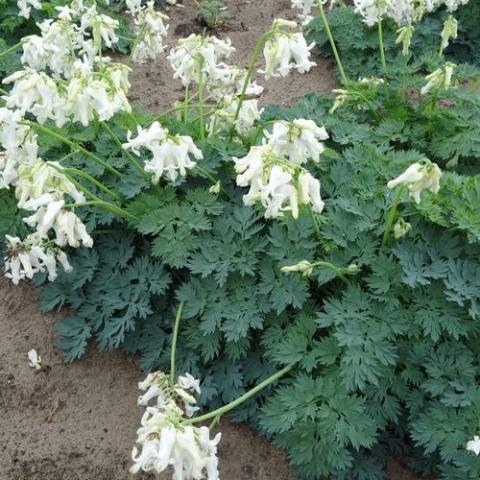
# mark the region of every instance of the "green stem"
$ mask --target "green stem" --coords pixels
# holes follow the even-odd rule
[[[0,53],[0,59],[14,52],[21,47],[23,42],[21,40],[20,42],[5,50]]]
[[[60,164],[70,158],[77,153],[76,151],[72,151],[68,154],[67,154],[60,159],[58,160],[55,161]]]
[[[255,68],[261,53],[262,49],[269,38],[273,33],[270,31],[262,35],[258,41],[255,47],[250,64],[248,68],[247,73],[238,102],[237,108],[235,114],[233,121],[234,126],[240,115],[241,108],[245,99],[246,92],[251,81],[253,77],[254,71]],[[233,125],[231,137],[233,137],[233,131],[234,127]]]
[[[254,136],[253,137],[253,144],[256,145],[260,139],[263,134],[264,130],[271,125],[275,124],[278,120],[270,120],[261,124],[257,129]]]
[[[385,56],[385,52],[383,40],[383,32],[382,21],[383,20],[379,19],[377,24],[378,28],[378,36],[380,55],[383,73],[385,80],[387,79],[387,69]]]
[[[216,410],[200,416],[186,420],[185,423],[197,423],[206,421],[216,417],[221,416],[230,411],[257,394],[257,393],[292,370],[296,363],[292,363],[268,378],[237,399]]]
[[[353,95],[359,97],[368,107],[374,116],[377,121],[379,121],[381,118],[371,102],[362,94],[358,92],[351,92]]]
[[[87,198],[91,199],[91,205],[97,205],[113,213],[118,216],[123,218],[127,218],[135,222],[139,219],[125,210],[109,202],[103,200],[85,187],[68,173],[64,168],[57,166],[48,161],[48,165],[64,175],[67,179],[81,191]],[[79,202],[75,204],[70,204],[67,206],[81,206],[87,204],[87,202]]]
[[[320,268],[324,268],[333,271],[336,275],[338,277],[345,283],[348,283],[345,274],[346,269],[337,267],[337,266],[329,262],[322,261],[318,261],[313,264],[315,268],[319,267]]]
[[[339,71],[342,84],[346,85],[349,82],[345,74],[344,70],[337,48],[330,28],[329,23],[324,10],[321,0],[317,0],[317,5],[319,9],[320,15],[331,46],[332,51],[336,61]]]
[[[62,135],[49,128],[35,122],[29,121],[21,121],[20,124],[26,125],[48,135],[78,151],[82,153],[86,156],[90,158],[103,167],[107,170],[119,177],[123,176],[121,173],[102,159],[93,153],[87,150],[80,145],[68,139]]]
[[[180,302],[177,311],[174,327],[171,350],[171,364],[170,373],[171,383],[174,384],[175,382],[175,372],[176,364],[175,366],[176,356],[176,350],[179,330],[180,320],[184,305],[184,302]]]
[[[112,139],[129,161],[136,170],[146,179],[150,182],[150,177],[147,172],[143,169],[139,162],[124,148],[120,140],[115,134],[111,128],[109,127],[107,123],[102,123],[102,124],[109,134]]]
[[[192,169],[197,171],[207,178],[213,184],[211,185],[216,185],[219,181],[214,178],[211,174],[202,167],[197,164],[197,165]],[[227,197],[230,198],[230,197],[226,191],[220,186],[220,192]]]
[[[391,208],[387,220],[382,241],[382,245],[383,247],[386,243],[390,234],[397,212],[399,203],[401,198],[402,191],[402,187],[399,187],[396,192],[393,198]]]
[[[203,69],[203,56],[200,60],[200,78],[198,90],[199,96],[199,103],[200,125],[200,136],[202,147],[205,143],[205,128],[204,105],[204,91],[205,85]]]
[[[74,175],[78,176],[88,181],[96,186],[100,190],[108,195],[115,200],[120,202],[124,201],[122,197],[111,190],[102,183],[97,180],[93,177],[86,173],[76,168],[70,167],[65,167],[62,172],[70,173]]]
[[[438,90],[440,89],[435,89],[435,92],[434,90],[430,103],[429,101],[430,107],[429,109],[431,113],[433,113],[436,107],[438,100],[440,91]]]
[[[187,84],[185,88],[185,96],[183,106],[183,120],[185,123],[188,117],[189,99],[189,85]]]
[[[154,123],[156,121],[158,121],[167,116],[178,111],[184,111],[185,107],[183,101],[182,104],[171,108],[153,118],[149,124],[150,125]],[[196,108],[200,106],[199,104],[189,104],[189,107],[193,107]],[[189,101],[192,101],[198,94],[197,92],[196,94],[190,97]]]
[[[319,225],[312,208],[310,204],[309,206],[309,210],[310,214],[316,233],[318,239],[321,239],[321,233]]]
[[[98,199],[100,200],[94,200],[82,202],[73,203],[69,204],[65,204],[65,208],[72,208],[88,206],[98,206],[122,218],[128,218],[132,220],[137,221],[138,219],[123,209],[115,205],[105,201]]]
[[[210,424],[208,428],[210,431],[220,422],[222,415],[220,414],[216,416],[215,416],[211,423]]]

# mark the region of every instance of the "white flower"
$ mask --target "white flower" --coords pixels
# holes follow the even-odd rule
[[[173,77],[180,79],[185,87],[193,82],[197,83],[204,82],[214,82],[221,78],[225,64],[220,61],[228,58],[234,50],[229,39],[224,41],[214,37],[204,37],[200,35],[192,34],[189,37],[179,40],[177,46],[171,50],[168,59],[172,68],[175,72]]]
[[[299,174],[298,181],[298,186],[299,204],[311,205],[312,211],[320,214],[323,210],[325,205],[321,198],[320,190],[321,186],[319,181],[312,176],[308,171],[303,171]]]
[[[321,141],[330,138],[324,127],[317,126],[313,120],[297,119],[292,122],[281,121],[277,122],[273,125],[272,133],[265,133],[269,145],[275,150],[278,155],[287,157],[293,162],[297,164],[301,164],[306,162],[311,159],[318,163],[321,154],[325,148]]]
[[[248,135],[252,132],[256,121],[260,120],[263,109],[259,108],[258,100],[244,100],[241,106],[237,120],[233,121],[238,108],[239,101],[238,97],[231,95],[223,98],[223,107],[215,111],[211,117],[209,125],[209,132],[211,136],[219,131],[233,125],[240,135]]]
[[[138,128],[138,134],[137,138],[132,139],[130,133],[128,135],[129,142],[124,144],[123,147],[131,149],[135,154],[140,155],[139,149],[143,147],[149,150],[153,154],[153,158],[145,163],[145,171],[153,174],[154,182],[158,182],[164,173],[171,182],[176,180],[178,176],[185,176],[187,169],[192,169],[197,163],[191,159],[192,155],[197,161],[203,158],[202,152],[195,145],[191,137],[178,135],[170,136],[167,130],[161,128],[158,122],[154,122],[149,129],[144,129]]]
[[[56,235],[55,242],[58,246],[62,247],[68,245],[77,249],[82,243],[84,247],[91,248],[93,245],[93,241],[87,231],[85,226],[73,211],[68,210],[64,208],[64,200],[59,201],[49,201],[47,205],[40,206],[32,216],[23,219],[31,228],[36,228],[40,236],[45,237],[50,229],[53,229]]]
[[[426,159],[421,163],[414,163],[404,172],[399,176],[393,180],[389,181],[387,185],[390,190],[400,185],[405,185],[409,191],[410,196],[414,199],[417,204],[420,203],[422,190],[427,189],[434,193],[438,193],[440,186],[440,180],[442,173],[438,165]]]
[[[234,121],[247,74],[246,70],[233,66],[225,66],[216,71],[221,73],[214,79],[209,78],[208,87],[210,96],[220,104],[221,108],[215,110],[210,118],[209,129],[210,136],[221,130],[225,130],[233,126],[240,135],[248,135],[252,132],[255,122],[260,119],[263,109],[259,109],[259,103],[256,98],[252,98],[260,95],[263,91],[263,87],[251,81],[246,87],[244,100],[240,108],[237,120]]]
[[[21,279],[32,279],[35,274],[44,271],[48,272],[48,278],[51,282],[57,278],[57,262],[62,266],[65,271],[71,271],[72,268],[69,263],[66,254],[57,247],[50,244],[37,233],[32,233],[23,241],[16,237],[6,236],[7,243],[6,248],[5,265],[6,277],[11,279],[14,284],[18,284]]]
[[[248,206],[260,201],[265,209],[264,218],[277,218],[283,216],[285,212],[291,212],[293,218],[297,218],[299,213],[299,205],[305,204],[310,205],[313,211],[320,213],[325,208],[320,196],[320,184],[307,170],[279,155],[270,144],[263,145],[251,147],[249,153],[243,158],[234,158],[235,168],[238,175],[236,181],[238,186],[249,186],[250,190],[243,198],[244,204]]]
[[[313,7],[314,7],[316,0],[291,0],[292,7],[295,8],[301,9],[303,15],[310,15]]]
[[[60,171],[62,167],[56,162],[48,162],[38,159],[33,165],[21,165],[18,170],[18,178],[16,188],[16,195],[19,207],[24,209],[35,210],[39,207],[53,201],[62,199],[65,194],[73,198],[74,202],[81,202],[85,201],[84,195],[76,188],[74,184],[67,179],[64,174]],[[28,204],[29,201],[34,203]]]
[[[217,70],[217,76],[214,78],[209,78],[208,87],[211,97],[218,101],[223,101],[227,97],[234,96],[232,95],[240,96],[244,85],[247,74],[246,70],[235,66],[225,65],[221,65]],[[263,92],[264,88],[256,83],[254,82],[250,82],[246,89],[245,94],[247,96],[258,96]]]
[[[42,5],[40,1],[38,0],[17,0],[17,5],[19,9],[19,15],[27,19],[30,17],[31,10],[32,6],[33,8],[38,10],[42,9]]]
[[[0,152],[0,188],[7,188],[11,185],[15,185],[18,177],[18,169],[20,165],[31,165],[37,161],[38,146],[37,141],[37,136],[29,126],[19,124],[23,119],[20,111],[13,111],[6,108],[0,108],[0,146],[4,147],[4,152]]]
[[[243,187],[250,186],[249,192],[243,196],[244,205],[248,206],[253,205],[262,198],[262,193],[266,186],[265,174],[266,166],[265,164],[269,157],[273,156],[275,153],[269,145],[253,146],[245,157],[241,158],[234,158],[235,166],[235,171],[238,173],[236,181],[237,185]]]
[[[457,10],[459,6],[464,5],[465,5],[470,1],[468,0],[445,0],[445,4],[449,12],[452,12]]]
[[[275,164],[270,171],[267,183],[261,193],[260,199],[262,204],[265,208],[265,218],[277,218],[283,216],[283,212],[288,211],[292,213],[293,218],[298,218],[298,196],[297,189],[292,185],[293,177],[291,173],[283,169],[279,166]]]
[[[417,5],[411,0],[354,0],[355,10],[363,17],[363,21],[369,26],[373,26],[386,17],[393,19],[400,27],[407,25],[418,18]]]
[[[167,35],[168,26],[163,23],[168,20],[168,16],[154,10],[154,1],[149,1],[146,7],[138,11],[134,20],[135,24],[135,40],[132,52],[132,58],[135,63],[143,63],[150,59],[154,60],[160,54],[165,50],[164,39]]]
[[[375,87],[377,87],[380,85],[384,84],[384,79],[373,76],[369,77],[360,77],[358,81],[358,83]]]
[[[98,13],[96,5],[94,4],[84,12],[81,17],[80,31],[84,32],[89,29],[92,31],[95,42],[99,45],[102,39],[108,49],[118,42],[118,37],[114,31],[119,27],[119,21],[112,18],[106,15]]]
[[[87,126],[98,114],[99,121],[106,121],[118,112],[122,111],[131,112],[131,107],[126,96],[130,86],[128,79],[129,68],[121,64],[105,64],[101,74],[92,71],[88,62],[76,61],[72,68],[72,77],[67,87],[67,99],[66,108],[68,115],[72,116],[72,121],[79,121],[83,126]]]
[[[4,84],[14,83],[13,87],[8,96],[1,97],[6,101],[6,108],[18,108],[22,115],[28,112],[32,113],[37,119],[39,123],[43,123],[48,119],[54,120],[59,128],[66,123],[66,113],[64,107],[65,99],[60,93],[55,82],[48,75],[43,72],[39,73],[32,69],[27,70],[19,71],[2,80]]]
[[[478,457],[480,454],[480,437],[478,436],[474,436],[473,440],[468,441],[466,445],[466,450],[469,451],[474,452]]]
[[[385,0],[354,0],[355,10],[363,17],[363,21],[370,27],[376,24],[386,15],[388,8],[389,3]]]
[[[140,155],[140,150],[142,147],[153,150],[157,144],[166,140],[168,135],[168,131],[160,126],[160,122],[156,121],[146,130],[139,126],[137,128],[137,137],[133,139],[130,130],[127,134],[128,142],[123,144],[123,148],[130,149],[138,156]]]
[[[392,19],[400,26],[411,24],[412,20],[415,20],[415,2],[411,0],[390,0],[388,4],[387,16]]]
[[[197,394],[201,394],[200,384],[200,380],[194,378],[191,374],[185,372],[185,376],[179,376],[177,380],[177,381],[181,388],[185,389],[186,390],[191,390],[197,393]]]
[[[444,66],[436,70],[432,73],[426,76],[427,83],[421,90],[421,94],[424,95],[430,91],[434,89],[443,89],[447,90],[451,87],[452,76],[456,65],[450,62],[446,62]]]
[[[134,16],[138,14],[142,9],[142,0],[126,0],[126,2],[125,3],[130,14]]]
[[[169,138],[161,144],[152,152],[154,156],[150,161],[146,162],[145,167],[145,171],[153,174],[155,182],[158,182],[161,176],[165,173],[169,180],[174,181],[177,179],[178,175],[182,176],[186,176],[186,170],[194,168],[197,162],[193,161],[190,156],[191,154],[197,161],[203,158],[202,152],[197,148],[190,136],[183,136],[177,135]]]
[[[35,349],[31,349],[27,354],[27,355],[29,362],[28,361],[29,366],[36,369],[37,370],[41,370],[42,368],[41,364],[42,360],[41,356],[38,353]]]
[[[142,390],[150,392],[153,386],[161,392],[158,396],[162,398],[162,402],[158,402],[156,407],[147,407],[141,421],[141,426],[137,431],[137,443],[139,447],[135,446],[132,453],[132,459],[134,463],[130,469],[131,473],[145,472],[160,473],[166,470],[169,466],[173,466],[173,478],[180,480],[219,480],[218,469],[217,447],[222,434],[218,434],[211,440],[208,427],[195,427],[185,422],[185,417],[190,414],[183,408],[196,402],[195,398],[186,391],[190,390],[199,393],[199,381],[188,374],[179,378],[177,383],[173,386],[168,376],[160,372],[149,374],[139,386]],[[145,399],[145,395],[139,398]]]
[[[271,38],[265,43],[264,54],[266,64],[265,71],[265,78],[268,79],[274,77],[284,77],[288,75],[291,69],[295,69],[301,73],[308,72],[315,63],[310,60],[310,54],[315,44],[308,45],[302,33],[293,33],[283,30],[282,27],[294,28],[297,26],[295,22],[291,22],[280,19],[276,19],[273,24]]]
[[[83,36],[78,30],[73,22],[69,19],[60,19],[56,21],[49,19],[38,24],[40,31],[40,35],[31,35],[24,38],[23,43],[23,53],[21,60],[24,65],[28,66],[37,71],[44,70],[48,67],[55,75],[64,75],[68,76],[76,57],[76,51],[81,50],[85,43]]]

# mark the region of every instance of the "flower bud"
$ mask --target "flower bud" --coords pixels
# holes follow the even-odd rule
[[[456,19],[451,15],[450,15],[445,22],[441,34],[441,45],[440,50],[443,54],[444,49],[448,47],[450,39],[456,39],[458,36],[458,23]]]
[[[400,218],[395,224],[393,228],[393,232],[394,236],[395,239],[399,239],[406,235],[411,229],[411,224],[407,222],[402,218]]]
[[[426,77],[427,83],[421,90],[421,94],[424,95],[430,91],[434,89],[443,89],[447,90],[451,87],[451,82],[454,70],[457,65],[450,62],[446,62],[444,66],[436,70],[432,73]]]
[[[303,277],[308,277],[313,273],[314,265],[308,261],[304,260],[294,265],[289,266],[285,266],[280,269],[282,273],[287,273],[296,272],[301,273]]]
[[[398,35],[395,44],[402,44],[402,52],[404,56],[408,55],[414,30],[414,26],[410,24],[404,26],[397,30]]]

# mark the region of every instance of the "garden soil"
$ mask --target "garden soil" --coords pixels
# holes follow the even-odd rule
[[[136,384],[142,377],[133,359],[117,353],[103,353],[92,347],[81,361],[65,365],[55,348],[54,324],[61,313],[44,315],[39,311],[37,293],[33,287],[25,284],[17,287],[0,277],[0,480],[127,480],[131,451],[142,410],[136,406]],[[221,426],[223,436],[220,448],[221,480],[293,480],[284,454],[245,426],[232,424],[225,420]],[[288,0],[227,1],[233,19],[217,35],[230,37],[237,48],[235,61],[243,65],[247,64],[256,39],[267,29],[274,17],[293,18]],[[141,103],[152,112],[162,112],[183,94],[163,59],[141,66],[132,73],[132,99]],[[286,79],[268,82],[262,103],[290,104],[308,92],[326,93],[335,86],[330,63],[317,58],[318,66],[308,75],[292,75]],[[169,44],[173,44],[175,39],[203,29],[196,18],[197,10],[191,0],[185,0],[184,6],[170,8],[168,13],[171,18]],[[392,464],[389,480],[418,480],[413,475],[396,464]],[[42,357],[42,370],[38,371],[28,366],[27,353],[33,347]],[[161,475],[158,480],[168,480],[170,475]]]

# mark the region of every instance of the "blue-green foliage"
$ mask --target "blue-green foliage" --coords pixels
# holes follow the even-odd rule
[[[155,187],[128,195],[127,210],[138,219],[127,227],[90,210],[86,218],[96,230],[95,249],[72,252],[74,271],[42,286],[42,306],[46,311],[66,304],[74,311],[57,325],[61,348],[70,360],[82,355],[89,339],[95,339],[100,348],[120,348],[139,355],[145,369],[167,368],[173,319],[179,301],[185,302],[179,340],[179,367],[203,378],[203,404],[213,407],[230,401],[284,364],[298,362],[293,374],[235,412],[236,419],[247,420],[286,450],[299,478],[314,479],[322,475],[337,479],[381,479],[390,454],[406,455],[418,471],[435,473],[446,479],[475,479],[480,475],[479,460],[463,447],[479,431],[480,395],[478,384],[480,283],[478,195],[477,124],[463,126],[466,143],[450,136],[450,155],[444,155],[436,142],[445,142],[445,136],[432,137],[429,131],[453,131],[463,111],[480,120],[474,94],[454,93],[458,108],[430,113],[414,107],[388,89],[372,99],[384,118],[374,121],[364,108],[341,107],[334,116],[327,113],[332,101],[310,96],[291,109],[268,108],[263,120],[304,117],[325,125],[332,136],[328,146],[339,154],[327,153],[319,165],[308,165],[321,181],[327,208],[319,218],[320,237],[306,212],[296,221],[288,218],[267,223],[258,209],[243,206],[240,189],[235,186],[231,157],[246,151],[224,138],[210,139],[202,166],[213,176],[222,179],[223,194],[209,194],[207,180],[200,173],[180,185]],[[423,193],[419,207],[403,196],[399,214],[413,225],[406,238],[380,243],[392,197],[385,183],[425,155],[445,168],[452,154],[459,160],[455,171],[444,173],[440,194]],[[360,272],[347,277],[346,285],[329,270],[317,269],[311,279],[280,273],[281,266],[322,259],[343,268],[355,262]],[[97,151],[110,152],[112,163],[121,168],[124,159],[107,137],[94,143]],[[389,109],[404,112],[401,120],[388,118]]]
[[[83,130],[64,129],[62,133],[88,148],[125,173],[118,179],[78,153],[68,157],[69,164],[90,173],[123,196],[122,204],[136,221],[121,221],[95,207],[79,212],[95,239],[95,248],[70,251],[73,272],[60,274],[53,284],[40,277],[42,310],[69,307],[69,314],[56,325],[60,348],[70,362],[82,355],[91,340],[103,349],[119,348],[139,356],[143,369],[168,368],[172,326],[178,304],[184,302],[178,349],[178,368],[202,378],[202,404],[213,408],[232,400],[286,364],[297,362],[292,373],[234,412],[237,420],[246,420],[286,450],[299,479],[381,480],[390,455],[404,455],[415,469],[448,480],[479,479],[480,459],[465,450],[465,443],[480,432],[480,390],[478,385],[480,346],[480,179],[480,104],[476,93],[463,90],[444,93],[439,100],[450,108],[423,108],[405,94],[423,82],[409,70],[376,92],[361,84],[376,113],[375,117],[363,103],[348,104],[329,115],[332,99],[310,95],[290,109],[268,108],[262,120],[309,118],[326,127],[331,139],[320,163],[307,166],[321,182],[326,212],[316,217],[321,234],[317,235],[308,211],[302,211],[299,219],[264,220],[261,209],[243,206],[242,189],[236,186],[232,156],[243,156],[257,134],[240,145],[223,134],[207,140],[201,167],[221,183],[222,193],[210,193],[210,182],[203,173],[193,172],[182,183],[152,187],[129,167],[118,145],[97,124]],[[425,155],[444,169],[440,193],[423,192],[421,205],[415,205],[404,192],[398,214],[413,225],[407,236],[380,244],[393,197],[385,184]],[[342,280],[326,269],[317,268],[309,279],[279,270],[302,260],[330,262],[342,268],[357,264],[358,271]],[[24,229],[11,194],[1,191],[0,232],[14,234]],[[58,159],[71,152],[41,135],[42,158]],[[198,137],[198,123],[167,120],[170,130]],[[134,130],[131,119],[118,115],[110,125],[123,142],[126,129]],[[465,79],[473,72],[464,68]]]
[[[327,16],[347,75],[356,80],[360,76],[381,75],[381,65],[379,61],[377,29],[361,23],[361,16],[348,7],[335,7]],[[386,57],[390,74],[402,76],[408,73],[412,58],[418,68],[424,61],[428,66],[436,65],[440,43],[440,33],[443,27],[443,23],[449,14],[444,7],[435,12],[426,15],[420,22],[416,22],[411,47],[411,56],[404,57],[399,46],[395,44],[398,27],[393,21],[385,20],[383,28]],[[466,5],[460,6],[454,15],[458,22],[458,38],[451,40],[445,55],[455,63],[466,62],[480,67],[480,30],[479,26],[480,0],[470,0]],[[310,40],[316,43],[321,55],[331,56],[331,51],[321,18],[317,17],[306,26],[306,32]]]

